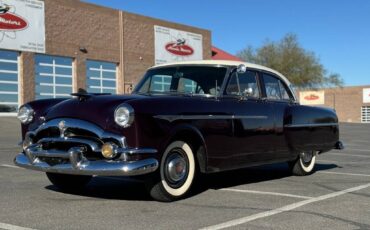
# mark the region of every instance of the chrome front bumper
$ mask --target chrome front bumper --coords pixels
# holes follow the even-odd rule
[[[83,157],[83,149],[78,147],[73,147],[68,152],[52,151],[35,151],[30,149],[24,153],[19,153],[14,160],[15,165],[20,167],[39,171],[56,173],[80,175],[116,176],[134,176],[146,174],[153,172],[158,168],[158,160],[154,158],[150,158],[136,161],[126,161],[118,159],[116,160],[98,160],[90,161]],[[65,159],[66,162],[51,165],[39,159],[41,157],[47,157]],[[137,152],[142,153],[151,150],[141,149],[127,149],[127,153]]]
[[[149,148],[129,148],[126,143],[126,138],[106,131],[94,124],[83,120],[67,118],[58,118],[46,122],[40,125],[36,130],[27,132],[23,144],[23,152],[18,154],[14,160],[14,164],[21,167],[46,172],[81,175],[128,176],[133,176],[147,174],[156,170],[159,164],[156,158],[157,150]],[[113,160],[101,157],[101,149],[103,144],[108,142],[116,144],[115,152],[116,156]],[[93,153],[94,157],[88,156],[89,153]],[[56,144],[59,146],[49,147]]]

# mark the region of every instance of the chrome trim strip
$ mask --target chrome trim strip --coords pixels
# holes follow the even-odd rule
[[[43,138],[38,141],[38,144],[49,143],[67,143],[84,144],[89,145],[93,152],[100,152],[101,150],[101,149],[96,142],[88,140],[89,139],[73,138],[69,138],[65,137],[63,138]]]
[[[36,160],[35,162],[31,163],[27,157],[23,153],[19,153],[14,160],[15,165],[24,168],[45,172],[49,172],[66,174],[81,175],[115,176],[134,176],[146,174],[156,171],[159,164],[157,159],[151,158],[133,162],[115,161],[102,160],[96,161],[89,161],[83,158],[79,158],[81,153],[77,148],[73,148],[70,152],[71,163],[53,165],[53,166],[48,165],[47,163]]]
[[[170,122],[178,120],[213,120],[224,119],[228,120],[239,119],[265,119],[269,118],[266,116],[250,115],[251,116],[234,115],[158,115],[153,117],[155,118],[169,121]]]
[[[324,126],[322,127],[331,126],[339,126],[339,124],[337,123],[319,123],[315,124],[292,124],[284,125],[284,127],[288,128],[292,128],[309,127],[317,127]]]

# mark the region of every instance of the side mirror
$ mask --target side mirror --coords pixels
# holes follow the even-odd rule
[[[241,64],[237,67],[237,71],[235,71],[239,74],[243,74],[247,71],[247,67],[243,64]]]

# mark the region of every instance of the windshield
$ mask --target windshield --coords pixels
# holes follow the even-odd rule
[[[143,94],[185,94],[209,96],[215,96],[219,91],[224,80],[227,69],[224,67],[185,66],[183,67],[173,67],[153,69],[148,71],[141,82],[136,89],[134,93]]]

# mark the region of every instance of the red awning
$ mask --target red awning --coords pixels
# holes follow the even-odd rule
[[[212,47],[212,59],[215,60],[226,60],[237,61],[241,61],[241,59],[220,49],[215,47]]]

